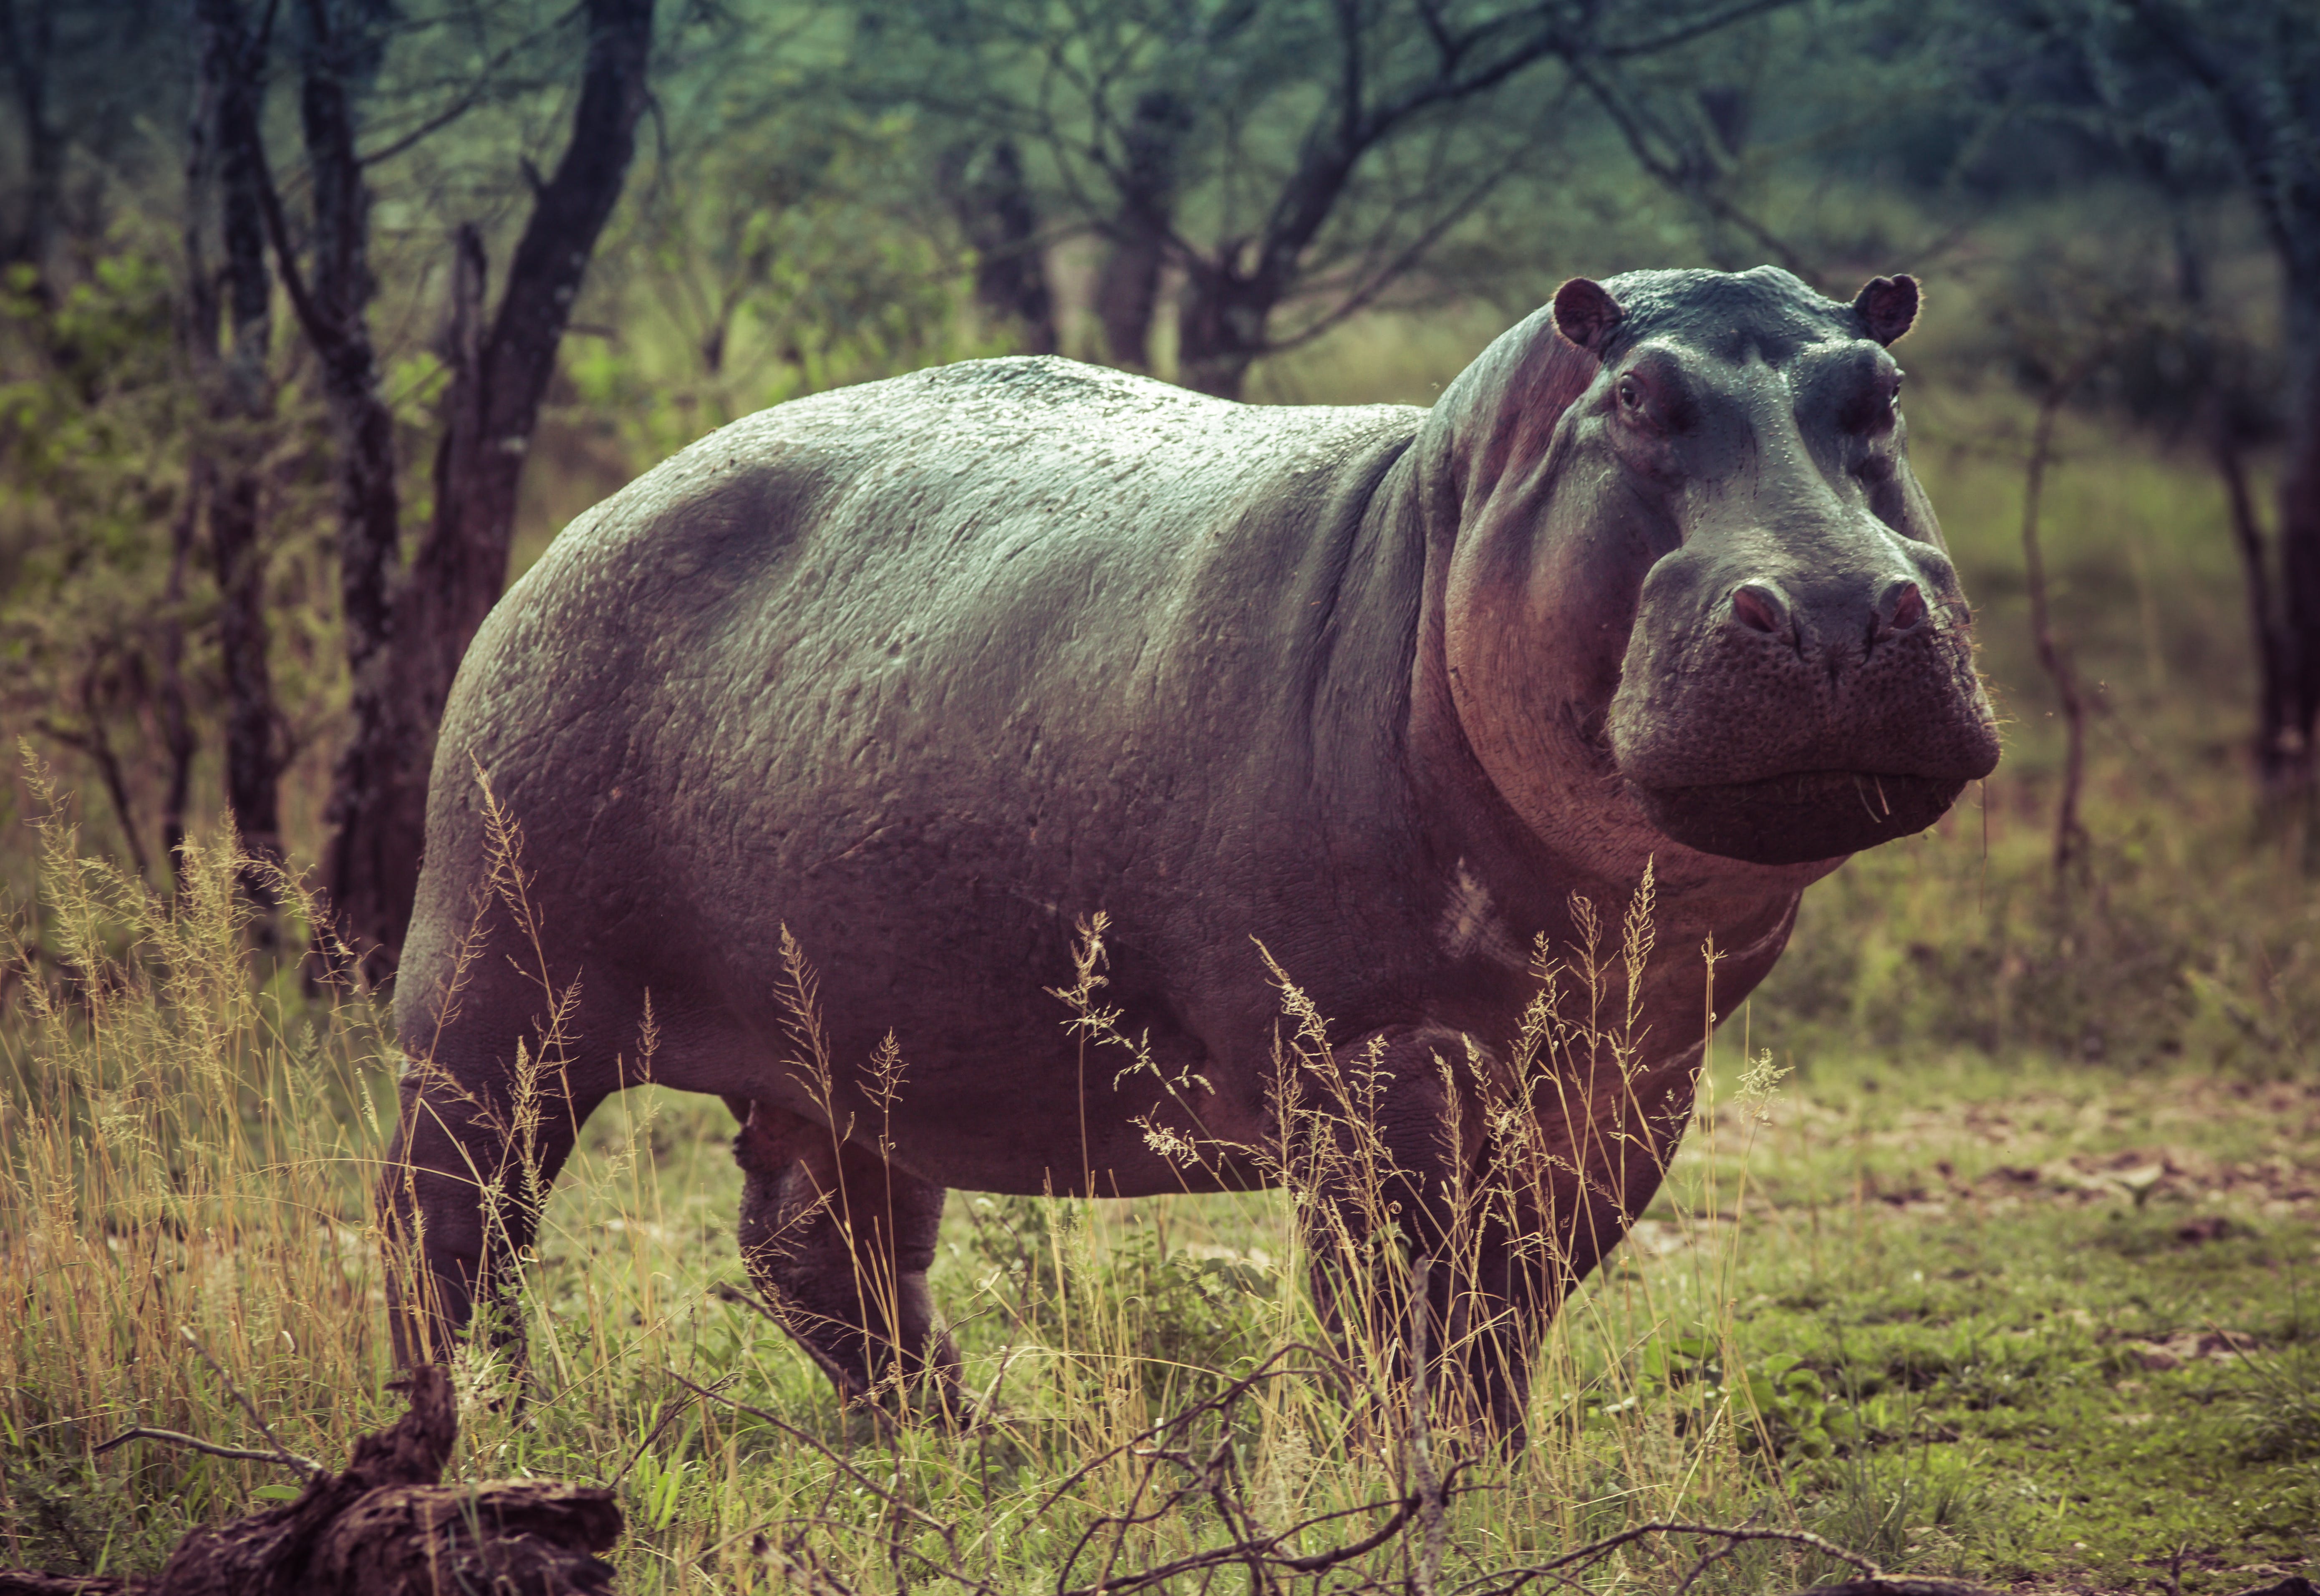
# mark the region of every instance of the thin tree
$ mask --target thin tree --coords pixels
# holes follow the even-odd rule
[[[2288,448],[2279,486],[2279,536],[2286,683],[2278,721],[2266,725],[2258,761],[2275,796],[2309,804],[2314,793],[2315,730],[2320,730],[2320,13],[2298,0],[2182,5],[2161,0],[2129,0],[2143,32],[2203,97],[2239,168],[2281,270],[2284,349],[2288,358]]]
[[[300,0],[304,28],[300,59],[301,125],[313,196],[309,244],[302,252],[275,183],[262,184],[266,225],[297,322],[317,358],[337,436],[341,596],[353,687],[352,730],[333,774],[325,885],[348,942],[367,955],[374,975],[391,968],[415,894],[434,733],[461,655],[505,583],[521,474],[563,334],[598,238],[622,190],[643,106],[653,21],[653,0],[585,0],[587,39],[571,134],[553,176],[535,182],[532,207],[507,267],[496,313],[485,319],[485,247],[474,224],[456,230],[447,357],[452,371],[434,467],[434,513],[406,573],[399,568],[400,510],[392,414],[379,391],[378,362],[365,312],[373,286],[368,261],[367,159],[358,152],[356,88],[374,65],[386,16],[366,0]],[[234,119],[231,135],[264,172],[264,133],[254,113]],[[473,95],[421,131],[446,125]]]
[[[29,264],[35,271],[35,292],[44,298],[53,297],[55,268],[52,257],[61,203],[67,141],[53,103],[51,76],[58,0],[0,0],[0,54],[5,56],[19,117],[26,163],[23,220],[5,243],[5,259]]]
[[[1019,349],[1029,354],[1052,354],[1059,348],[1052,292],[1045,265],[1038,209],[1027,182],[1021,154],[1012,138],[1001,137],[981,146],[972,140],[956,142],[945,150],[941,162],[942,186],[962,232],[975,255],[975,299],[992,319],[1014,331]]]
[[[246,847],[261,860],[280,858],[279,777],[285,763],[269,662],[264,462],[276,400],[270,362],[274,285],[266,259],[265,212],[269,188],[258,149],[239,131],[255,125],[267,39],[249,31],[239,0],[198,0],[195,9],[198,90],[189,161],[187,352],[210,415],[210,428],[188,467],[188,507],[206,522],[208,549],[218,589],[220,655],[225,684],[224,769],[228,803]],[[203,221],[213,209],[222,258],[213,274]]]
[[[2051,375],[2039,402],[2025,465],[2024,503],[2020,534],[2034,643],[2038,662],[2054,685],[2066,734],[2062,784],[2058,796],[2052,861],[2058,886],[2069,884],[2074,869],[2084,875],[2092,842],[2080,813],[2085,763],[2087,704],[2071,648],[2053,617],[2040,528],[2044,483],[2054,457],[2053,435],[2061,413],[2101,357],[2099,351],[2080,357],[2062,371]]]
[[[2249,581],[2251,613],[2260,671],[2255,761],[2268,807],[2277,813],[2309,812],[2315,797],[2315,732],[2320,730],[2320,13],[2305,0],[2040,0],[2002,5],[1962,0],[1951,42],[1970,40],[2009,86],[1992,125],[2020,116],[2056,122],[2107,141],[2180,214],[2187,196],[2235,185],[2253,210],[2279,268],[2285,453],[2278,486],[2277,537],[2265,537],[2244,471],[2243,445],[2230,416],[2217,414],[2215,450]]]

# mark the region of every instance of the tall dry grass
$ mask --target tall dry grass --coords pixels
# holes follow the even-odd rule
[[[11,1540],[32,1528],[86,1560],[150,1553],[139,1510],[161,1502],[168,1523],[239,1510],[269,1475],[257,1467],[140,1445],[88,1469],[71,1463],[131,1422],[231,1440],[249,1425],[217,1372],[189,1354],[180,1333],[189,1328],[231,1380],[262,1406],[294,1451],[332,1456],[374,1413],[384,1370],[377,1255],[364,1190],[383,1132],[376,1029],[364,1003],[307,999],[295,967],[258,974],[248,884],[277,898],[291,926],[311,918],[299,883],[226,844],[188,844],[175,898],[158,895],[107,861],[85,856],[43,774],[35,771],[44,901],[35,936],[12,926],[7,957],[17,976],[0,1046],[0,1420],[6,1428]]]
[[[1282,1183],[1267,1193],[1135,1202],[957,1196],[936,1279],[981,1417],[964,1435],[835,1402],[820,1374],[738,1289],[722,1110],[647,1089],[601,1112],[552,1195],[516,1291],[530,1338],[528,1401],[510,1401],[504,1353],[462,1348],[462,1471],[473,1477],[531,1473],[618,1484],[631,1529],[620,1557],[624,1591],[726,1591],[794,1582],[822,1591],[1187,1589],[1219,1574],[1264,1591],[1445,1589],[1495,1574],[1499,1590],[1599,1540],[1660,1521],[1751,1519],[1761,1530],[1799,1536],[1827,1510],[1785,1483],[1808,1426],[1797,1392],[1750,1371],[1734,1329],[1735,1207],[1744,1202],[1752,1121],[1704,1102],[1681,1170],[1645,1228],[1681,1269],[1609,1268],[1544,1338],[1521,1450],[1494,1448],[1451,1382],[1400,1379],[1451,1366],[1478,1323],[1432,1347],[1409,1305],[1411,1269],[1473,1272],[1459,1247],[1536,1192],[1477,1191],[1438,1257],[1401,1258],[1387,1210],[1400,1175],[1372,1129],[1376,1060],[1337,1056],[1329,1025],[1283,970],[1276,1143],[1250,1150]],[[148,1440],[103,1446],[132,1424],[241,1446],[258,1440],[238,1390],[291,1450],[330,1463],[393,1411],[378,1232],[367,1200],[386,1138],[392,1047],[366,998],[307,993],[255,944],[245,884],[261,876],[294,928],[306,911],[297,885],[223,846],[193,850],[174,901],[86,857],[45,790],[43,901],[5,1030],[0,1288],[14,1310],[0,1346],[6,1560],[82,1571],[151,1566],[181,1530],[290,1490],[281,1472]],[[1626,994],[1650,948],[1649,899],[1580,948],[1540,950],[1540,998],[1506,1049],[1517,1066],[1485,1111],[1498,1116],[1581,1061],[1631,1072],[1637,1045]],[[1092,925],[1056,1010],[1105,1069],[1152,1067],[1101,1004],[1101,929]],[[1646,1534],[1555,1570],[1600,1591],[1664,1588],[1695,1564],[1700,1546]],[[1839,1566],[1800,1539],[1747,1543],[1704,1570],[1699,1590],[1755,1590]],[[792,984],[803,1068],[879,1067],[828,1056],[802,950]],[[1318,1238],[1333,1292],[1319,1302],[1303,1287]],[[1300,1225],[1324,1191],[1339,1220]],[[907,1061],[885,1060],[892,1092],[908,1093]],[[218,1367],[188,1354],[189,1328]]]

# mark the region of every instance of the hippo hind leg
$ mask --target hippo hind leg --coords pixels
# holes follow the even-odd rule
[[[445,1360],[481,1318],[485,1345],[506,1356],[520,1374],[526,1363],[515,1265],[532,1245],[548,1191],[575,1146],[580,1127],[606,1093],[575,1088],[590,1072],[573,1068],[542,1075],[526,1094],[505,1071],[488,1066],[457,1071],[430,1061],[408,1069],[401,1081],[398,1124],[377,1189],[377,1207],[391,1255],[387,1281],[390,1332],[398,1367]]]
[[[738,1236],[745,1265],[783,1326],[829,1376],[845,1403],[876,1400],[891,1391],[925,1385],[933,1412],[945,1422],[963,1422],[966,1412],[957,1384],[959,1360],[949,1336],[937,1325],[928,1283],[946,1192],[849,1143],[835,1144],[829,1129],[762,1102],[732,1105],[748,1110],[734,1148],[745,1177]]]

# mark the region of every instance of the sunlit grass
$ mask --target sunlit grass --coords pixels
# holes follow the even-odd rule
[[[0,1402],[12,1445],[11,1534],[63,1546],[76,1561],[150,1560],[168,1528],[244,1507],[262,1472],[140,1445],[91,1466],[91,1447],[133,1422],[213,1437],[238,1435],[247,1423],[215,1374],[186,1352],[180,1331],[190,1328],[236,1383],[275,1414],[283,1443],[308,1455],[337,1455],[351,1430],[376,1419],[385,1369],[376,1252],[365,1193],[392,1101],[367,1005],[309,1002],[293,968],[255,984],[237,877],[245,872],[287,887],[228,848],[189,848],[175,912],[108,863],[81,856],[73,830],[53,813],[41,830],[47,900],[36,946],[11,948],[23,977],[0,1042],[0,1239],[8,1319],[0,1337]],[[285,914],[292,935],[302,905],[293,893]]]
[[[2207,1069],[2124,1078],[1929,1047],[1885,1065],[1817,1054],[1799,1084],[1747,1070],[1728,1027],[1699,1116],[1660,1200],[1560,1319],[1539,1362],[1526,1449],[1474,1465],[1448,1521],[1444,1580],[1535,1560],[1653,1518],[1757,1522],[1816,1530],[1899,1570],[2127,1591],[2182,1546],[2185,1589],[2223,1591],[2312,1555],[2313,1229],[2320,1103],[2310,1087]],[[467,1361],[459,1474],[616,1483],[631,1531],[619,1555],[623,1591],[775,1588],[810,1561],[857,1591],[928,1582],[937,1556],[1001,1590],[1054,1588],[1077,1539],[1155,1489],[1137,1436],[1301,1342],[1319,1346],[1286,1193],[1108,1202],[954,1195],[932,1283],[990,1420],[965,1436],[838,1410],[827,1383],[783,1334],[718,1289],[740,1283],[730,1119],[716,1102],[642,1089],[599,1111],[554,1195],[523,1289],[532,1357],[527,1404],[493,1403],[507,1371]],[[0,1286],[14,1310],[0,1351],[8,1495],[0,1513],[9,1561],[78,1570],[150,1567],[185,1527],[261,1506],[283,1473],[140,1442],[98,1455],[96,1446],[132,1422],[246,1445],[255,1437],[231,1395],[176,1338],[189,1325],[294,1450],[331,1462],[394,1410],[368,1196],[391,1054],[363,1003],[307,998],[290,970],[256,986],[229,853],[202,856],[175,917],[77,852],[64,828],[51,830],[40,958],[8,1025]],[[1240,1501],[1275,1528],[1404,1493],[1410,1457],[1392,1412],[1301,1374],[1263,1381],[1203,1442],[1231,1446]],[[1115,1573],[1220,1544],[1214,1513],[1187,1506],[1118,1537]],[[1826,1564],[1776,1546],[1719,1564],[1705,1587],[1739,1592],[1803,1585]],[[1663,1591],[1690,1555],[1645,1542],[1589,1573],[1591,1590]],[[1322,1550],[1381,1520],[1382,1508],[1304,1531],[1295,1550]],[[1400,1580],[1406,1540],[1337,1576]],[[2221,1329],[2248,1350],[2201,1353],[2198,1338]],[[1754,1011],[1747,1045],[1782,1052]]]

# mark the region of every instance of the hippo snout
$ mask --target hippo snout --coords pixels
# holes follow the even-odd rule
[[[1728,623],[1742,631],[1781,642],[1801,650],[1809,645],[1814,627],[1799,623],[1794,603],[1776,578],[1760,576],[1742,582],[1731,590],[1726,614]],[[1914,630],[1926,621],[1929,608],[1922,586],[1915,577],[1897,575],[1887,579],[1866,611],[1865,645],[1871,649],[1883,639]],[[1821,617],[1818,629],[1842,634],[1856,618],[1844,612],[1833,619]],[[1835,658],[1842,653],[1824,647]]]
[[[1999,753],[1994,717],[1971,659],[1971,639],[1962,602],[1948,602],[1923,572],[1860,571],[1815,580],[1793,571],[1763,571],[1688,586],[1717,594],[1696,621],[1681,620],[1681,594],[1649,594],[1635,629],[1608,726],[1614,757],[1629,793],[1655,828],[1690,848],[1757,863],[1784,865],[1835,857],[1923,830],[1941,816],[1968,784],[1994,769]]]

